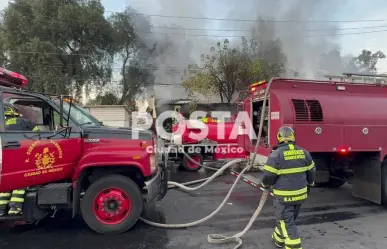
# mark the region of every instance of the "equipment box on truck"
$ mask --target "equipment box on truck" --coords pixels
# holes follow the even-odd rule
[[[136,131],[126,128],[110,128],[101,125],[99,121],[72,103],[71,97],[46,95],[19,89],[28,82],[22,75],[0,68],[0,126],[0,134],[2,149],[0,153],[0,193],[8,193],[21,189],[26,192],[21,199],[23,205],[22,212],[17,216],[4,215],[0,220],[20,220],[28,222],[35,222],[60,209],[71,209],[73,216],[81,214],[88,225],[94,230],[100,233],[119,233],[130,229],[137,221],[142,213],[143,203],[163,198],[167,192],[166,166],[157,154],[148,152],[147,147],[156,145],[155,135],[147,131]],[[3,111],[5,106],[11,106],[19,112],[15,117],[32,122],[37,129],[29,130],[9,130],[6,122],[6,115]]]

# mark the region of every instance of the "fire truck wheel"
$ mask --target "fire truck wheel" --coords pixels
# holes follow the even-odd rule
[[[190,171],[197,171],[201,169],[201,166],[198,165],[193,162],[185,156],[184,157],[182,161],[182,165],[185,170]],[[191,158],[197,162],[197,163],[202,164],[204,160],[202,155],[197,153],[192,153],[194,154],[188,154]]]
[[[329,182],[325,183],[328,188],[338,188],[345,184],[346,182],[346,180],[337,179],[333,178],[330,178]]]
[[[143,210],[143,202],[140,190],[137,184],[129,178],[121,175],[109,175],[94,182],[86,191],[85,195],[82,200],[81,207],[82,215],[85,221],[90,228],[99,233],[106,234],[113,234],[122,233],[133,227],[138,220]]]
[[[345,184],[346,182],[346,180],[343,180],[335,178],[330,178],[328,182],[318,183],[315,184],[315,187],[320,188],[338,188]]]

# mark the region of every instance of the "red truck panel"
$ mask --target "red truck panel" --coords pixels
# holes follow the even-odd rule
[[[337,90],[338,85],[333,82],[284,79],[275,79],[272,83],[270,94],[270,106],[269,119],[272,112],[279,112],[279,118],[275,119],[271,118],[269,128],[271,146],[276,143],[275,134],[279,127],[283,125],[289,125],[295,129],[298,144],[313,152],[330,152],[338,150],[343,147],[349,148],[354,151],[378,151],[387,147],[387,86],[382,86],[345,83],[339,83],[345,86],[345,90]],[[302,106],[305,101],[305,111]],[[259,86],[257,91],[263,87]],[[250,152],[252,147],[248,146]],[[250,99],[255,98],[252,95]]]

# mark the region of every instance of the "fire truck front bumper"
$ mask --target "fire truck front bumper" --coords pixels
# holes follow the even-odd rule
[[[160,200],[164,198],[168,191],[168,183],[167,164],[167,160],[164,160],[158,164],[158,169],[156,175],[154,176],[150,179],[146,181],[145,180],[145,185],[143,193],[144,200],[147,202],[151,202],[155,199]]]

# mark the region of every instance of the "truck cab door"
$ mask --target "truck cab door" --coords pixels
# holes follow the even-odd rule
[[[2,102],[0,108],[0,131],[2,151],[2,165],[0,175],[0,191],[5,191],[32,186],[45,184],[61,180],[70,179],[74,168],[80,158],[82,153],[81,140],[81,133],[73,130],[70,135],[63,133],[55,133],[56,122],[55,117],[59,115],[58,107],[47,101],[31,94],[23,93],[2,92],[1,95]],[[24,128],[8,130],[5,121],[3,110],[3,102],[10,102],[19,109],[21,116],[18,117],[32,122],[40,130],[25,130]]]

